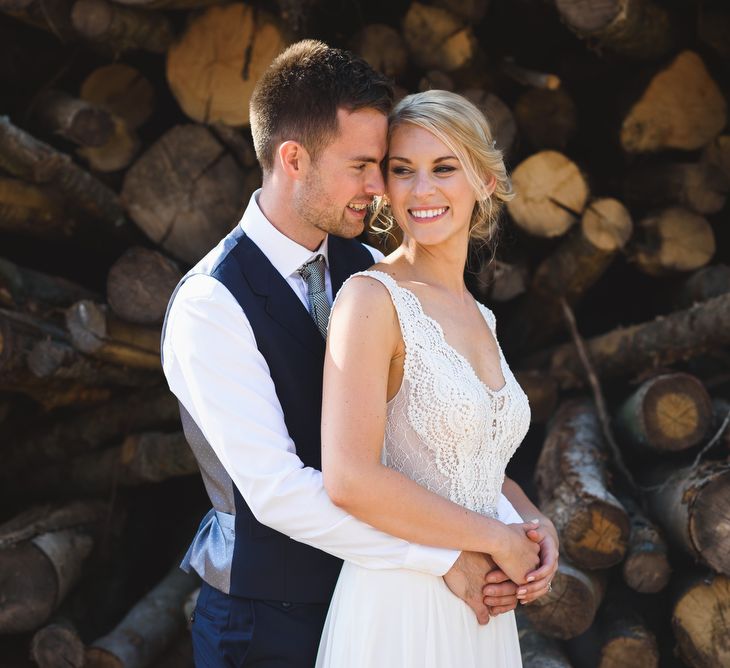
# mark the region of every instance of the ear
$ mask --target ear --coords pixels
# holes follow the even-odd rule
[[[495,174],[490,174],[485,184],[485,191],[487,196],[491,196],[496,188],[497,182]]]
[[[293,140],[289,140],[281,144],[278,148],[278,161],[284,173],[290,178],[294,180],[301,180],[307,173],[311,164],[311,160],[308,151],[300,143]]]

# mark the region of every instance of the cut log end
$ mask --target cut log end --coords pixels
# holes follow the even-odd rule
[[[677,642],[679,653],[686,663],[696,668],[713,668],[730,665],[730,627],[726,621],[730,616],[730,580],[726,577],[717,575],[708,580],[701,580],[690,587],[680,596],[675,605],[672,618],[672,625]]]
[[[31,644],[31,659],[42,668],[82,668],[84,664],[84,657],[85,649],[83,643],[74,629],[62,624],[52,624],[35,632]]]
[[[642,593],[655,593],[663,590],[669,582],[671,570],[666,553],[651,551],[638,551],[628,555],[623,564],[623,576],[626,583],[633,590]]]
[[[611,640],[603,646],[599,668],[657,668],[659,659],[656,643],[653,637],[636,636],[615,638]]]
[[[620,562],[626,553],[628,536],[630,531],[629,520],[623,508],[617,505],[592,502],[576,515],[566,529],[561,542],[566,553],[576,563],[587,564],[596,569],[607,568]]]
[[[705,561],[714,570],[730,576],[730,521],[726,518],[730,518],[730,468],[718,475],[713,476],[711,480],[700,489],[694,502],[690,531],[694,545]]]
[[[588,241],[599,250],[610,252],[617,251],[624,247],[632,235],[633,227],[631,216],[628,210],[620,201],[610,198],[603,198],[592,201],[586,209],[581,222],[583,234]]]

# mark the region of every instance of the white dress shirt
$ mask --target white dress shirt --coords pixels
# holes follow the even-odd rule
[[[220,282],[208,275],[198,274],[188,278],[179,289],[169,312],[163,348],[164,371],[171,390],[185,407],[203,433],[258,521],[294,539],[367,568],[406,568],[440,576],[449,570],[458,556],[458,551],[416,545],[381,532],[349,515],[331,502],[324,488],[321,471],[305,466],[296,453],[296,445],[288,434],[283,413],[266,361],[258,349],[250,323],[238,302]],[[327,259],[327,239],[315,253],[304,248],[281,233],[265,218],[257,203],[258,190],[253,196],[239,224],[252,241],[260,248],[306,306],[308,301],[306,283],[296,271],[300,266],[320,253]],[[333,297],[328,263],[326,274],[326,290],[331,303]],[[370,249],[376,262],[383,257],[377,250]]]

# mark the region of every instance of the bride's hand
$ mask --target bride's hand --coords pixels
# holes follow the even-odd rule
[[[504,525],[499,542],[499,546],[491,555],[495,562],[508,577],[518,585],[526,582],[527,574],[537,568],[540,562],[539,556],[540,546],[528,537],[527,532],[535,529],[535,525],[530,523]]]

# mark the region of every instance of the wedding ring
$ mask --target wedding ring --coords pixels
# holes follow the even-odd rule
[[[549,582],[547,588],[547,592],[551,592],[552,590],[552,584],[553,583]]]

